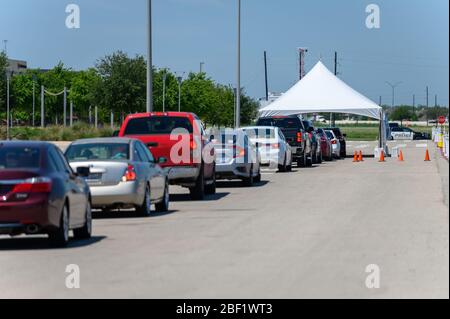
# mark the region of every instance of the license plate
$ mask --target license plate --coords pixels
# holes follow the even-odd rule
[[[93,173],[92,175],[91,173],[87,179],[88,180],[100,180],[102,176],[102,174],[100,173]]]

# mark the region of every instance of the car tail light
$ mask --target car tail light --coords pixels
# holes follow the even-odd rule
[[[331,143],[332,144],[336,145],[337,144],[337,140],[332,140]]]
[[[273,149],[279,149],[280,148],[280,144],[279,143],[275,143],[270,145]]]
[[[303,133],[299,132],[297,134],[297,142],[300,143],[302,142],[303,138],[302,134]]]
[[[15,185],[12,191],[13,194],[24,193],[49,193],[51,192],[52,184],[51,179],[44,177],[38,177],[40,178],[36,178],[28,179],[23,182],[19,184]]]
[[[246,153],[244,149],[238,146],[235,146],[234,149],[235,150],[234,154],[234,158],[244,157]]]
[[[197,145],[195,141],[193,140],[191,140],[190,143],[190,148],[191,150],[195,150],[197,149]]]
[[[127,169],[126,170],[122,179],[123,182],[135,181],[136,179],[136,174],[135,169],[133,165],[128,165]]]

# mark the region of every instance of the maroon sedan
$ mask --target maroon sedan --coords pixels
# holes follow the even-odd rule
[[[325,132],[322,128],[320,128],[316,130],[316,131],[319,138],[319,141],[323,158],[327,161],[332,161],[333,159],[332,147],[331,142],[328,138]]]
[[[83,178],[89,175],[89,168],[80,168],[77,173],[73,172],[60,150],[52,144],[40,142],[0,142],[0,235],[8,235],[13,236],[23,234],[31,235],[42,234],[48,234],[51,241],[55,246],[66,246],[69,240],[69,231],[73,230],[75,238],[81,239],[91,238],[92,222],[89,187]]]

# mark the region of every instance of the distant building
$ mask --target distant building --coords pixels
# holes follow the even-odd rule
[[[281,93],[269,92],[268,101],[266,101],[266,97],[262,98],[259,99],[260,109],[265,107],[270,104],[274,102],[284,94],[285,93]]]
[[[25,73],[27,70],[27,62],[25,61],[9,59],[7,61],[8,64],[6,70],[8,71],[6,72],[11,72],[13,74],[18,74]]]

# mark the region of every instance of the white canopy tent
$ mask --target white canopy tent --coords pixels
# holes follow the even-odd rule
[[[370,117],[375,119],[380,120],[380,134],[379,147],[384,149],[387,155],[389,151],[386,144],[388,127],[386,118],[381,107],[363,95],[356,91],[329,71],[320,60],[309,73],[278,99],[259,111],[261,117],[295,115],[311,113],[347,113]]]
[[[260,110],[260,116],[263,117],[281,115],[289,115],[311,113],[349,113],[382,120],[382,108],[378,105],[349,86],[329,71],[323,63],[319,61],[311,71],[301,80],[274,102]]]

